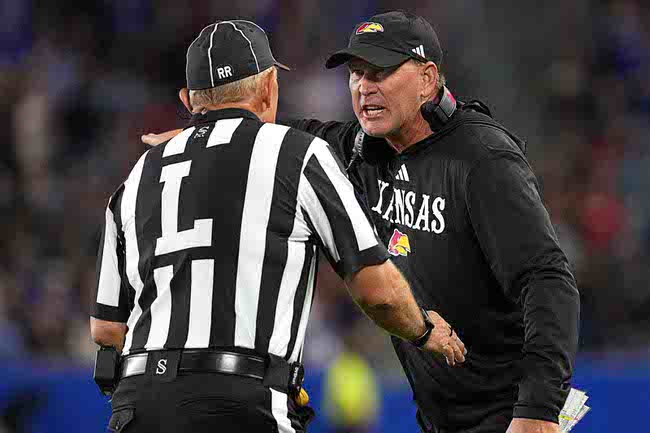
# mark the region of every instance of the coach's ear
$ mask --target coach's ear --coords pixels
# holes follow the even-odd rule
[[[179,97],[183,104],[190,113],[190,114],[194,114],[192,112],[192,107],[190,101],[189,92],[188,88],[183,87],[185,88],[180,89],[179,93]]]
[[[421,100],[426,101],[430,100],[436,96],[435,91],[436,85],[439,78],[438,68],[433,62],[429,61],[421,67],[420,72],[421,86]]]

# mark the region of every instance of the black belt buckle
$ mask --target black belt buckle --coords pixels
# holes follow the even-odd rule
[[[304,380],[304,368],[302,364],[298,362],[293,362],[295,363],[290,364],[290,369],[289,380],[287,386],[289,394],[293,399],[297,398],[302,388]]]

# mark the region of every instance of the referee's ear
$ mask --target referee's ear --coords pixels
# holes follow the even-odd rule
[[[190,113],[190,114],[194,114],[192,112],[192,108],[190,102],[189,92],[188,88],[183,87],[185,88],[180,89],[179,93],[179,97],[183,104]]]
[[[263,72],[261,87],[257,93],[257,100],[260,105],[259,107],[261,110],[258,115],[263,122],[270,123],[275,123],[277,114],[278,96],[278,92],[277,69],[273,66],[271,72],[267,74]]]

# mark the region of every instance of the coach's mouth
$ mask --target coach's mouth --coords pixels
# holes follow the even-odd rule
[[[361,108],[361,112],[365,118],[371,119],[376,118],[380,116],[384,113],[385,109],[385,107],[378,105],[370,104],[366,104],[368,105],[363,105]]]

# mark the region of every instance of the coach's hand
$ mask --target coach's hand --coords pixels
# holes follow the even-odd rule
[[[171,139],[180,133],[183,129],[176,129],[157,134],[150,133],[142,136],[141,135],[141,139],[143,143],[151,146],[156,146],[166,141]]]
[[[521,418],[514,418],[511,422],[509,427],[506,433],[559,433],[559,425],[552,422],[540,420]]]
[[[467,351],[464,344],[459,338],[456,333],[452,328],[439,314],[434,311],[429,310],[427,312],[431,320],[435,326],[431,333],[429,338],[426,343],[422,348],[425,351],[439,353],[444,355],[449,365],[453,366],[464,362]]]

